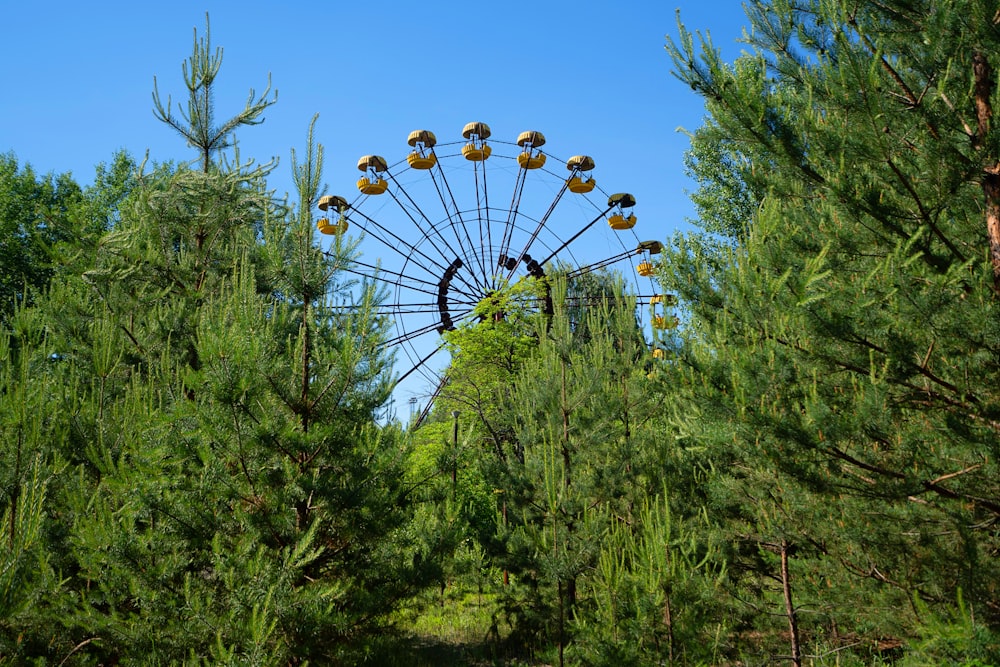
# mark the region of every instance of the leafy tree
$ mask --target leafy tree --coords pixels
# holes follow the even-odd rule
[[[29,164],[21,167],[14,156],[8,153],[0,156],[0,322],[6,322],[14,311],[18,302],[30,300],[32,292],[45,288],[54,270],[54,246],[69,239],[75,234],[69,218],[83,201],[83,192],[69,174],[37,176]]]
[[[67,240],[55,248],[57,275],[73,276],[93,267],[100,239],[121,222],[121,207],[126,205],[132,192],[139,180],[140,168],[130,154],[124,151],[118,151],[110,162],[97,165],[93,183],[84,189],[82,205],[76,209],[70,219],[71,231]]]
[[[504,450],[509,441],[509,433],[498,420],[498,406],[510,389],[523,364],[537,346],[538,301],[543,297],[546,287],[540,280],[524,279],[497,291],[477,306],[471,318],[456,329],[445,333],[445,343],[453,358],[447,373],[438,410],[443,415],[455,409],[474,414],[478,433],[482,435],[485,445],[501,458],[508,455]]]
[[[735,242],[745,238],[756,211],[767,192],[769,170],[761,166],[759,160],[749,155],[750,147],[736,143],[725,129],[709,115],[704,125],[690,134],[691,147],[685,154],[686,174],[698,183],[698,188],[690,194],[698,215],[696,225],[713,236]],[[734,76],[741,76],[741,63],[734,66]],[[710,109],[714,101],[706,100],[706,107]]]

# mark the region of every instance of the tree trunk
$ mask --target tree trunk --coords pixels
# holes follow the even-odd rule
[[[797,667],[802,667],[797,620],[793,602],[788,564],[789,546],[787,539],[782,539],[780,547],[781,567],[781,576],[786,614],[789,626],[792,663]]]
[[[982,187],[984,195],[984,205],[990,257],[994,278],[994,289],[1000,294],[1000,162],[990,156],[985,156],[983,162],[983,176]],[[977,128],[973,140],[973,147],[977,149],[982,147],[989,131],[992,114],[991,97],[995,84],[992,67],[984,54],[976,52],[973,57],[974,92],[977,121]]]
[[[664,599],[663,621],[667,631],[668,664],[674,664],[674,637],[670,596],[669,591]]]
[[[990,255],[994,278],[994,288],[1000,294],[1000,163],[984,170],[982,186],[985,200],[985,213]]]
[[[564,667],[565,628],[564,627],[565,612],[564,605],[562,580],[560,579],[558,583],[559,613],[558,638],[558,661],[559,667]]]

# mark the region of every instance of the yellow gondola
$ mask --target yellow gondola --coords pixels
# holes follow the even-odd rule
[[[627,217],[619,213],[608,218],[608,223],[611,228],[617,231],[628,230],[635,226],[637,219],[635,214],[631,214]]]
[[[388,184],[380,175],[387,170],[387,163],[383,157],[375,155],[366,155],[359,159],[357,166],[360,171],[369,173],[357,181],[357,187],[362,194],[369,195],[378,195],[383,193],[387,190]]]
[[[408,137],[407,143],[416,149],[408,155],[407,160],[410,167],[416,169],[425,170],[430,169],[437,164],[436,156],[431,149],[436,145],[436,137],[433,132],[426,130],[414,130]]]
[[[675,295],[669,294],[665,295],[659,294],[655,294],[650,298],[649,303],[650,305],[661,304],[661,303],[665,306],[677,306],[677,299]]]
[[[636,266],[637,273],[641,276],[646,277],[650,277],[655,274],[655,270],[653,264],[648,261],[644,261]]]
[[[608,222],[612,229],[618,231],[631,229],[636,223],[636,216],[633,214],[626,215],[622,209],[630,208],[636,205],[636,199],[630,194],[626,193],[617,193],[612,195],[608,199],[608,207],[618,207],[619,212],[608,218]]]
[[[317,221],[317,227],[320,232],[327,235],[339,235],[345,233],[348,228],[348,222],[345,217],[341,216],[336,223],[331,224],[328,218],[322,218]]]
[[[369,195],[378,195],[383,193],[387,190],[388,184],[384,179],[379,178],[373,181],[367,177],[362,177],[357,182],[357,187],[362,194]]]
[[[415,151],[409,154],[407,158],[408,163],[411,168],[423,170],[431,169],[437,163],[436,156],[432,153],[425,155],[421,155],[419,152]]]
[[[528,150],[519,154],[517,160],[521,168],[526,169],[536,169],[541,167],[545,164],[546,156],[540,153],[533,155]]]
[[[567,162],[567,169],[574,173],[567,179],[567,187],[572,193],[583,194],[591,192],[596,186],[596,182],[592,177],[579,175],[580,172],[589,172],[594,168],[595,164],[593,159],[589,156],[582,155],[578,155],[570,158]]]
[[[332,210],[340,214],[335,223],[331,223],[328,218],[320,218],[317,222],[317,227],[320,232],[329,235],[336,235],[343,234],[348,228],[348,222],[344,214],[349,207],[348,203],[343,197],[332,195],[325,195],[320,198],[318,204],[318,208],[324,212]]]
[[[537,169],[545,164],[545,157],[539,149],[545,145],[545,135],[535,130],[529,130],[517,135],[517,145],[525,150],[517,156],[517,163],[521,165],[521,169]],[[534,148],[534,154],[531,153]]]
[[[677,327],[679,323],[679,319],[674,316],[669,317],[663,316],[656,316],[652,318],[651,323],[652,327],[656,329],[672,329]]]
[[[463,129],[462,136],[470,142],[462,147],[462,153],[465,158],[470,161],[485,161],[491,154],[491,149],[484,141],[492,134],[489,127],[486,123],[478,122],[467,123]]]
[[[518,155],[517,159],[521,168],[526,169],[536,169],[542,167],[545,163],[546,157],[538,149],[545,144],[545,137],[541,132],[535,131],[527,131],[520,133],[516,141],[517,145],[525,149]]]
[[[463,147],[462,152],[463,156],[468,160],[473,161],[485,161],[491,154],[491,148],[488,146],[477,147],[474,143],[469,143]]]

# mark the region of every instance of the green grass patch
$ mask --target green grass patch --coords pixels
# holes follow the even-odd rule
[[[370,653],[372,662],[390,667],[402,666],[415,667],[451,665],[478,667],[497,665],[536,665],[521,647],[512,645],[507,639],[511,630],[500,618],[494,618],[496,596],[488,593],[480,593],[461,586],[448,586],[443,592],[427,593],[410,606],[398,612],[393,620],[397,630],[396,635],[380,638]]]

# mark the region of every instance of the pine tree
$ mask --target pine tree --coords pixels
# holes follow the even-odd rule
[[[36,307],[20,309],[0,348],[5,362],[0,400],[18,409],[4,410],[0,512],[11,550],[2,562],[19,587],[0,577],[3,608],[11,613],[0,626],[0,656],[20,662],[294,664],[348,662],[400,602],[426,583],[429,543],[413,533],[409,497],[402,470],[406,447],[396,429],[379,427],[374,418],[389,394],[384,322],[376,315],[378,296],[370,285],[353,285],[342,278],[356,251],[355,240],[339,239],[329,254],[317,247],[312,212],[321,184],[322,148],[315,145],[311,128],[303,162],[292,160],[300,200],[292,207],[275,201],[265,187],[266,169],[213,163],[205,170],[160,167],[137,175],[109,230],[93,248],[83,246]],[[88,269],[74,276],[72,269],[90,261]]]
[[[575,621],[577,652],[584,664],[605,665],[680,664],[720,664],[724,655],[724,587],[726,567],[718,546],[704,537],[713,531],[706,514],[685,520],[670,505],[687,500],[665,489],[664,493],[638,498],[627,521],[615,516],[608,522],[609,530],[602,536],[594,569],[584,582],[589,604],[577,613]]]
[[[58,479],[66,467],[50,443],[65,436],[65,422],[47,408],[63,393],[61,368],[45,356],[51,353],[38,318],[33,316],[30,308],[22,304],[12,315],[11,330],[0,330],[0,451],[0,540],[4,546],[0,550],[0,663],[13,664],[46,654],[52,644],[60,645],[65,638],[64,632],[48,623],[50,618],[45,611],[61,593],[62,563],[58,553],[52,549],[51,496],[57,489]]]
[[[998,146],[990,119],[996,37],[994,10],[979,2],[859,4],[821,1],[750,4],[749,53],[728,66],[706,40],[696,49],[694,37],[682,28],[679,41],[669,46],[679,77],[705,96],[712,119],[695,136],[709,146],[696,155],[707,186],[701,191],[735,243],[727,250],[695,240],[677,243],[664,265],[667,287],[678,291],[691,319],[681,360],[688,373],[690,412],[709,409],[755,472],[748,482],[757,486],[768,477],[785,492],[775,495],[768,513],[784,513],[782,534],[798,549],[807,577],[825,575],[839,596],[838,632],[863,632],[893,636],[913,634],[923,615],[908,599],[946,610],[957,603],[957,588],[985,628],[997,629],[996,573],[988,555],[997,548],[990,528],[997,516],[995,395],[996,285],[995,255],[996,197],[992,184]],[[743,189],[727,190],[719,180],[735,166]],[[865,609],[904,609],[904,619],[866,615]],[[726,211],[746,211],[745,201],[757,203],[752,217],[741,224]],[[772,530],[758,512],[754,531]],[[882,598],[874,607],[867,604],[874,588]]]
[[[511,585],[503,590],[505,607],[524,642],[556,645],[561,664],[574,635],[573,622],[590,603],[580,598],[585,579],[596,562],[603,534],[611,521],[631,516],[634,502],[648,491],[639,463],[647,432],[641,426],[649,414],[641,383],[647,380],[643,360],[648,351],[637,332],[632,301],[620,295],[614,303],[595,303],[586,313],[587,323],[572,322],[567,311],[565,285],[557,282],[553,291],[555,307],[551,320],[538,322],[538,351],[525,363],[502,407],[512,435],[504,457],[491,458],[484,474],[497,491],[503,510],[499,533],[502,549],[495,558],[510,574]]]
[[[277,101],[277,93],[269,99],[271,87],[270,76],[266,90],[258,97],[252,88],[248,95],[244,110],[222,123],[216,122],[215,91],[214,84],[222,63],[223,52],[221,47],[212,52],[209,20],[206,12],[205,36],[200,41],[195,28],[193,54],[181,67],[188,93],[186,113],[182,108],[178,117],[172,111],[172,101],[169,95],[165,104],[161,100],[155,77],[153,94],[154,112],[157,118],[175,130],[198,152],[202,170],[207,173],[215,162],[216,156],[222,151],[235,145],[234,133],[240,126],[261,124],[263,112]]]

